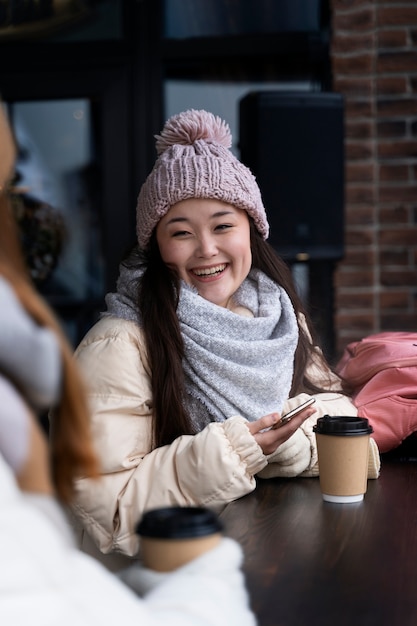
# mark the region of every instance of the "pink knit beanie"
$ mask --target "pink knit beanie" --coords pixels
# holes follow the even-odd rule
[[[253,219],[258,230],[264,239],[268,237],[269,227],[259,188],[251,171],[238,160],[229,149],[232,142],[230,128],[221,118],[203,110],[189,110],[173,116],[166,122],[161,134],[156,136],[156,147],[158,158],[153,169],[140,190],[137,206],[137,236],[140,247],[144,249],[148,245],[152,232],[159,221],[176,202],[191,198],[204,198],[221,200],[247,212]]]

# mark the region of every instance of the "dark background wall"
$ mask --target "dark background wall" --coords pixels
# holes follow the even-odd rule
[[[138,190],[155,161],[154,138],[168,115],[188,107],[205,107],[227,119],[233,132],[235,153],[243,159],[259,158],[251,164],[261,181],[266,172],[261,161],[281,163],[286,150],[290,150],[295,164],[285,181],[277,182],[277,197],[288,195],[307,186],[305,160],[319,168],[308,184],[317,183],[308,203],[298,206],[298,218],[286,226],[291,241],[278,241],[279,227],[293,212],[278,206],[270,219],[275,225],[277,250],[288,258],[300,291],[316,323],[328,356],[335,359],[349,340],[387,328],[412,328],[416,321],[416,207],[415,200],[416,154],[415,90],[416,3],[350,0],[291,0],[277,3],[266,0],[143,0],[136,2],[103,1],[73,3],[0,3],[0,92],[17,127],[30,123],[38,147],[55,139],[57,154],[70,154],[71,142],[78,132],[84,139],[82,158],[70,168],[65,161],[57,175],[57,159],[45,167],[62,194],[53,209],[63,210],[69,233],[55,270],[39,286],[63,320],[74,344],[96,318],[106,292],[114,288],[119,261],[135,239],[135,206]],[[262,124],[267,118],[260,105],[245,122],[240,103],[254,91],[257,102],[264,102],[268,91],[279,103],[277,114],[268,116],[282,152],[274,151],[274,142],[267,144]],[[327,96],[337,99],[343,115],[330,130],[323,125],[322,142],[305,134],[318,126],[311,103]],[[329,243],[336,245],[332,254],[320,252],[316,224],[328,225],[333,206],[342,213]],[[53,185],[47,181],[38,189],[36,176],[32,176],[29,190],[17,190],[17,201],[36,192],[42,202],[50,202]],[[29,143],[20,151],[18,167],[26,173],[34,158]],[[324,158],[329,137],[334,138],[335,174]],[[285,94],[295,95],[299,105],[285,112],[293,118],[284,124]],[[323,200],[323,189],[329,190],[337,179],[332,200]],[[31,7],[32,14],[11,13],[11,7]],[[51,127],[52,115],[58,109],[59,122]]]

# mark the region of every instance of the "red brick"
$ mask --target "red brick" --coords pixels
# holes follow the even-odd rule
[[[398,158],[403,159],[408,157],[415,158],[417,157],[417,141],[412,141],[408,140],[400,141],[401,140],[393,142],[394,141],[379,142],[378,147],[378,153],[379,157],[384,158],[388,157],[394,158]]]
[[[374,294],[367,292],[359,292],[356,290],[353,292],[347,292],[345,289],[343,293],[339,292],[336,296],[335,303],[338,309],[369,309],[373,308],[374,302]]]
[[[345,134],[346,138],[353,139],[360,139],[362,140],[371,138],[373,134],[373,128],[374,126],[372,121],[353,121],[347,120],[345,124]]]
[[[347,247],[345,256],[343,260],[345,266],[358,266],[365,267],[373,265],[375,262],[375,253],[373,249],[369,247],[357,248],[351,246]]]
[[[408,266],[409,260],[409,254],[408,249],[403,246],[399,248],[388,248],[384,247],[380,250],[379,255],[378,262],[379,266]]]
[[[392,228],[394,227],[386,228],[384,227],[379,230],[379,241],[380,245],[405,245],[403,246],[413,245],[417,246],[417,226],[405,226],[402,228]]]
[[[349,328],[350,331],[358,331],[362,332],[366,334],[370,333],[374,327],[374,321],[372,313],[367,314],[365,313],[361,313],[355,314],[351,313],[347,314],[343,313],[338,313],[336,316],[337,322],[339,326]]]
[[[372,107],[373,105],[371,99],[364,100],[360,100],[356,99],[348,98],[345,103],[345,114],[346,118],[351,120],[356,117],[371,117],[372,113]]]
[[[377,99],[377,113],[379,117],[396,116],[415,116],[417,113],[417,102],[416,98],[407,98],[382,99]],[[417,67],[417,53],[416,55],[416,69]]]
[[[373,164],[347,164],[346,169],[346,182],[370,182],[374,180],[375,176],[375,168]]]
[[[407,89],[407,78],[400,76],[390,76],[388,77],[381,77],[377,78],[376,85],[378,95],[398,95],[406,93]]]
[[[417,51],[405,51],[401,52],[379,52],[376,61],[377,73],[391,72],[397,72],[399,73],[409,71],[415,73],[417,61]]]
[[[364,8],[359,8],[358,10],[347,13],[335,12],[333,15],[333,32],[339,34],[339,31],[356,32],[361,32],[373,29],[375,25],[375,12],[373,8],[366,5]]]
[[[389,7],[379,6],[378,11],[378,26],[409,26],[417,23],[417,8],[412,6],[409,7],[405,6],[388,6]],[[377,4],[381,5],[380,0]],[[400,4],[402,5],[405,3],[401,2]]]
[[[400,164],[398,165],[383,165],[378,166],[379,171],[378,175],[381,182],[394,182],[407,181],[409,178],[409,169],[407,165]]]
[[[405,121],[386,121],[377,123],[377,131],[378,137],[385,138],[393,138],[398,137],[405,138],[407,133],[407,126]]]
[[[372,269],[362,270],[356,270],[349,271],[344,267],[344,272],[340,271],[335,278],[335,283],[339,288],[346,287],[354,287],[358,288],[363,287],[370,287],[373,285],[374,277],[374,273]]]
[[[375,214],[374,207],[369,205],[360,206],[356,205],[357,206],[349,206],[345,213],[345,220],[346,226],[363,226],[373,224],[375,219]]]
[[[346,200],[348,203],[359,204],[374,204],[376,197],[376,191],[374,187],[370,185],[366,186],[365,185],[359,186],[348,185],[346,191]]]
[[[368,53],[370,49],[375,49],[375,34],[371,32],[365,33],[358,33],[351,32],[347,34],[341,34],[332,40],[331,45],[331,54],[334,56],[339,56],[348,53],[356,53],[364,50]]]
[[[389,291],[385,291],[379,295],[380,305],[382,309],[404,309],[408,308],[410,299],[408,291],[401,291],[397,292]]]
[[[378,31],[377,43],[378,49],[386,48],[390,48],[407,47],[407,30],[405,29],[403,30],[388,30]]]
[[[370,74],[373,68],[373,55],[368,53],[366,54],[357,54],[344,57],[340,56],[333,56],[332,65],[333,71],[341,75],[345,75]]]
[[[417,324],[417,316],[416,312],[404,313],[400,314],[397,312],[393,314],[381,314],[381,332],[388,331],[396,331],[398,332],[403,331],[408,331],[415,332]]]
[[[373,157],[375,152],[374,146],[371,142],[367,142],[355,140],[351,140],[347,139],[345,142],[345,153],[347,160],[365,160]]]
[[[379,201],[382,202],[400,201],[401,202],[411,202],[417,199],[417,185],[413,186],[408,186],[404,185],[400,186],[380,186],[379,193]]]
[[[345,10],[350,10],[363,7],[369,5],[369,0],[330,0],[330,3],[334,11],[342,12]]]
[[[380,273],[380,281],[382,286],[401,287],[405,286],[416,287],[417,285],[417,272],[411,268],[410,270],[402,269],[397,271],[395,270],[390,271],[390,270],[381,268],[383,269]]]
[[[371,245],[374,243],[375,233],[374,229],[361,228],[361,229],[352,230],[347,228],[345,237],[347,245],[361,245],[359,246],[367,245]]]
[[[368,77],[363,79],[359,77],[342,77],[335,75],[333,81],[333,85],[334,91],[344,94],[349,97],[370,97],[372,94],[372,84]]]
[[[393,224],[403,224],[408,223],[409,219],[409,212],[408,208],[401,204],[395,206],[385,207],[379,208],[379,219],[381,223],[386,224],[390,223]]]

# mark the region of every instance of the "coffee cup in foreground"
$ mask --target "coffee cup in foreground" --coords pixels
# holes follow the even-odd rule
[[[218,545],[222,536],[223,527],[216,514],[208,509],[200,507],[167,507],[147,511],[135,529],[140,538],[140,550],[143,562],[146,567],[161,572],[168,572],[180,567]]]
[[[313,428],[316,436],[318,456],[320,488],[322,493],[323,500],[330,502],[347,503],[362,501],[367,489],[367,484],[369,449],[369,438],[373,430],[366,418],[347,416],[332,416],[327,415],[318,419],[316,424]]]

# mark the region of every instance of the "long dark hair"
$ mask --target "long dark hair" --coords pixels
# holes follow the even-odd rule
[[[194,434],[192,423],[184,405],[185,383],[182,364],[184,353],[184,345],[176,312],[180,286],[178,275],[166,265],[161,258],[154,231],[147,252],[137,252],[136,262],[142,265],[144,270],[138,289],[138,304],[142,320],[150,369],[153,404],[153,446],[158,447],[170,443],[177,437],[184,434]],[[252,255],[252,266],[262,271],[287,292],[297,316],[299,327],[299,338],[294,360],[294,372],[290,395],[295,395],[302,392],[317,393],[324,390],[312,382],[306,375],[307,365],[313,356],[315,361],[320,360],[324,366],[328,367],[324,357],[315,350],[308,333],[315,339],[314,330],[308,314],[297,293],[289,266],[261,236],[250,218],[250,235]]]

